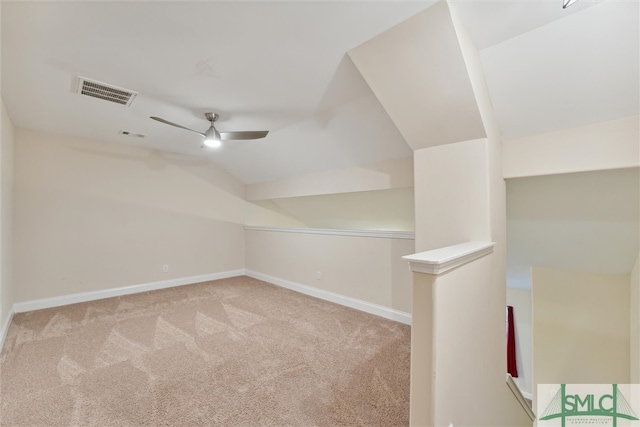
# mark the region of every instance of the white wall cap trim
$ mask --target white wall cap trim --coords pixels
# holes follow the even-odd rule
[[[415,240],[415,233],[406,231],[389,231],[367,230],[350,230],[328,229],[300,228],[270,227],[245,226],[246,231],[262,231],[277,232],[298,233],[307,234],[330,235],[356,237],[384,238],[395,239],[400,239]]]
[[[304,294],[372,314],[388,319],[396,321],[404,324],[411,325],[411,314],[376,304],[320,289],[264,274],[250,270],[246,270],[246,275],[250,277]]]
[[[21,302],[17,302],[13,304],[13,312],[18,313],[49,308],[119,296],[126,295],[191,284],[240,276],[244,275],[244,269],[240,269],[230,271],[207,274],[147,283],[122,287],[79,293],[54,297]]]
[[[493,252],[494,242],[467,242],[459,244],[405,256],[401,257],[409,262],[412,272],[432,274],[437,275],[470,262]]]

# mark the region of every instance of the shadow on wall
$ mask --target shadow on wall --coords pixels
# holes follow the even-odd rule
[[[34,178],[41,174],[50,177],[44,181],[49,188],[59,188],[79,194],[94,195],[113,201],[240,224],[266,222],[280,226],[305,226],[292,218],[255,205],[244,200],[244,185],[205,158],[163,153],[156,150],[100,143],[93,141],[65,138],[43,134],[34,134],[30,131],[23,131],[34,136],[31,154],[35,160],[41,156],[48,160],[36,163],[44,166]]]
[[[285,198],[253,202],[259,206],[273,211],[279,214],[293,218],[311,228],[328,229],[359,230],[413,231],[415,227],[414,212],[414,194],[413,187],[383,190]]]

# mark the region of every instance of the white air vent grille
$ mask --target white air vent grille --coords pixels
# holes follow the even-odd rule
[[[82,77],[78,77],[78,83],[76,92],[80,94],[116,103],[123,105],[130,106],[137,95],[137,92],[132,91],[92,80]]]

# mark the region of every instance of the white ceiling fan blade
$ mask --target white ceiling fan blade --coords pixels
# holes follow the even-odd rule
[[[166,120],[158,117],[152,116],[150,118],[159,122],[176,127],[196,133],[202,136],[205,136],[205,134],[201,132],[191,129],[175,123]]]
[[[240,131],[236,132],[220,132],[221,140],[249,140],[258,139],[266,137],[269,131]]]

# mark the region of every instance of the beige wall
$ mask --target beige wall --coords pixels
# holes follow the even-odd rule
[[[244,267],[244,236],[243,223],[259,209],[243,200],[244,186],[205,159],[163,154],[147,149],[103,143],[20,129],[15,130],[15,198],[14,295],[17,302],[76,293],[240,269]],[[163,273],[161,267],[169,264],[169,273]]]
[[[306,226],[281,208],[276,212],[243,200],[244,186],[207,160],[164,153],[137,147],[121,146],[21,129],[16,130],[16,275],[15,298],[17,302],[239,269],[246,267],[256,272],[322,289],[405,312],[410,312],[410,272],[400,257],[414,251],[413,240],[309,235],[247,231],[246,250],[244,224],[292,227]],[[412,216],[412,190],[406,189],[396,196],[405,201],[401,207]],[[358,205],[359,213],[352,218],[351,229],[359,221],[366,223],[367,210]],[[338,199],[343,195],[320,196],[317,207],[328,208],[322,205],[323,198]],[[377,202],[391,203],[389,197],[375,198],[379,207],[392,208]],[[300,210],[306,198],[302,197],[293,202]],[[316,282],[315,271],[322,271],[323,279]],[[164,264],[169,265],[169,273],[161,272]],[[343,196],[358,199],[358,192]],[[345,200],[333,200],[334,204],[345,204]],[[408,219],[405,228],[413,228]]]
[[[496,223],[501,216],[490,209],[491,191],[504,195],[500,188],[493,188],[501,183],[489,180],[489,169],[496,166],[489,147],[492,142],[485,139],[435,147],[415,152],[416,188],[416,242],[418,251],[473,240],[492,241],[497,243],[494,253],[435,278],[431,286],[435,286],[435,327],[433,347],[435,363],[434,404],[434,425],[481,426],[502,426],[531,425],[530,421],[506,385],[506,362],[505,323],[506,285],[504,277],[504,230]],[[460,402],[465,402],[465,410],[460,409]],[[412,408],[421,404],[412,400]],[[418,302],[414,301],[414,310],[418,310]],[[420,282],[415,282],[413,286],[421,286]]]
[[[552,383],[629,383],[629,318],[630,280],[628,275],[607,275],[534,267],[532,271],[533,339],[533,375],[534,395],[536,384]]]
[[[0,331],[2,331],[8,319],[14,298],[13,293],[13,248],[12,244],[13,220],[13,163],[14,129],[5,107],[3,100],[1,104],[0,129],[1,133],[0,140],[0,173],[1,177],[0,190]]]
[[[530,396],[532,392],[532,313],[531,290],[511,289],[507,288],[507,305],[514,307],[514,321],[516,340],[516,351],[517,365],[519,377],[514,379],[522,391]]]
[[[407,313],[411,313],[411,273],[401,257],[414,252],[414,240],[360,237],[305,234],[281,232],[246,230],[246,269],[296,283],[347,296]],[[316,279],[316,271],[321,271],[321,280]]]
[[[487,173],[487,139],[433,147],[434,148],[418,150],[414,153],[415,165],[416,250],[418,252],[470,241],[490,241],[489,206]],[[418,230],[421,224],[428,232]]]
[[[640,383],[640,271],[640,253],[639,253],[630,276],[630,323],[629,327],[630,331],[630,383]]]
[[[499,291],[491,286],[490,279],[496,262],[494,253],[438,277],[436,284],[436,325],[435,358],[436,362],[435,383],[435,426],[481,426],[531,426],[530,420],[506,384],[505,298],[499,296]]]
[[[640,166],[640,116],[629,117],[576,128],[504,141],[504,160],[503,169],[505,178],[530,176],[624,168]]]

